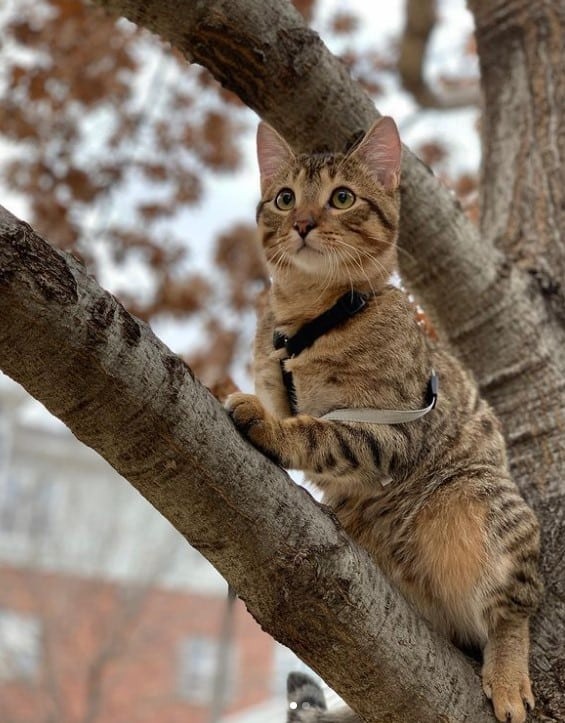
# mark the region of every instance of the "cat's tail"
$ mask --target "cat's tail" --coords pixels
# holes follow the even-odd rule
[[[337,710],[328,712],[324,694],[320,686],[309,676],[300,672],[291,672],[287,678],[287,694],[288,706],[287,723],[361,723],[360,718],[350,709],[343,707]]]

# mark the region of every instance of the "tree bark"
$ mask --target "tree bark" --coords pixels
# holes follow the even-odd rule
[[[563,72],[564,5],[552,0],[471,0],[475,15],[485,103],[481,234],[467,221],[454,198],[408,150],[404,155],[402,189],[403,207],[400,240],[403,277],[462,359],[470,366],[505,425],[514,477],[541,517],[547,598],[533,628],[533,667],[539,719],[561,721],[565,716],[565,670],[562,641],[565,635],[565,585],[561,561],[565,552],[565,441],[565,350],[563,200],[565,78]],[[102,5],[154,31],[211,72],[286,137],[296,149],[340,148],[376,116],[375,108],[289,4],[270,0],[215,0],[181,3],[165,0],[97,0]],[[148,466],[145,450],[132,434],[119,452],[105,439],[101,451],[106,457],[116,453],[128,474],[143,478],[144,489],[158,508],[185,531],[187,494],[172,487],[174,454],[163,454],[167,434],[148,445],[158,461],[157,467]],[[362,654],[347,662],[319,644],[330,627],[318,626],[307,643],[304,623],[296,621],[296,650],[321,673],[353,702],[377,701]],[[53,398],[65,418],[96,427],[96,417],[109,414],[99,395],[108,386],[117,394],[112,377],[83,389],[86,398],[68,390],[66,407],[59,398],[63,373],[77,376],[77,368],[46,356],[56,369],[55,378],[45,377],[46,362],[28,376],[29,388],[48,405]],[[209,449],[210,442],[196,428],[190,448],[191,472],[207,476],[219,504],[238,505],[217,481],[215,474],[231,474],[239,490],[241,471],[229,466],[220,470]],[[307,536],[317,554],[303,553],[308,562],[302,578],[293,566],[298,558],[282,558],[295,574],[289,594],[293,603],[312,592],[301,581],[309,581],[323,599],[342,600],[341,585],[317,580],[313,570],[323,543]],[[247,557],[234,555],[229,521],[220,520],[221,537],[206,554],[230,580],[236,572],[245,583]],[[98,309],[90,308],[96,339],[107,318],[125,339],[143,329],[120,311],[108,311],[104,301]],[[18,351],[20,363],[10,362],[15,376],[34,354],[28,331],[2,308],[0,315],[9,322],[10,342]],[[272,467],[250,455],[245,480],[257,485],[263,473],[269,481],[268,499],[278,499],[285,487]],[[290,617],[291,605],[276,600],[270,586],[279,580],[276,572],[264,591],[249,597],[248,604],[257,618],[273,616],[268,605],[281,605]],[[215,406],[198,394],[194,414],[204,419],[210,414],[221,436],[230,428]],[[128,396],[132,431],[144,422],[146,393]],[[28,289],[42,289],[48,299],[52,282],[44,283],[45,267]],[[308,507],[312,501],[301,493],[288,504]],[[120,431],[130,418],[124,411],[113,427]],[[77,357],[90,370],[92,350]],[[10,281],[0,266],[0,290]],[[273,534],[284,533],[278,525],[278,512],[273,519]],[[55,255],[51,262],[55,276],[62,265]],[[170,360],[171,374],[179,374],[178,362]],[[144,466],[160,483],[143,477]],[[227,451],[223,443],[213,450],[221,456]],[[96,446],[100,432],[94,430],[91,442]],[[123,354],[121,344],[109,356]],[[234,460],[249,459],[234,452]],[[61,271],[63,289],[68,275]],[[249,570],[257,568],[254,555]],[[337,616],[344,626],[347,615]]]
[[[23,223],[0,207],[0,367],[65,423],[81,441],[95,449],[127,479],[198,549],[211,561],[234,588],[263,628],[297,652],[369,722],[417,720],[422,723],[471,719],[477,723],[493,720],[474,670],[456,649],[429,629],[379,573],[365,552],[351,542],[331,514],[324,514],[319,503],[240,437],[222,407],[193,376],[189,368],[156,339],[147,325],[129,315],[116,299],[102,290],[74,258],[54,250]]]
[[[472,364],[506,428],[513,475],[537,510],[542,525],[543,569],[546,587],[546,601],[533,626],[532,673],[536,681],[539,711],[556,720],[565,719],[565,584],[563,568],[565,529],[565,311],[565,191],[565,3],[547,0],[531,3],[520,0],[469,0],[475,18],[484,102],[482,129],[481,234],[486,243],[502,252],[509,275],[498,291],[502,304],[518,297],[514,324],[487,322],[485,331],[490,337],[482,364]],[[468,331],[480,350],[485,340],[480,323]],[[506,294],[511,276],[523,285],[520,295]],[[488,305],[481,300],[481,307],[490,314]],[[497,340],[497,325],[502,335]]]

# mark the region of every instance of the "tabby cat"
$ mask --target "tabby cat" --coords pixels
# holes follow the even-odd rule
[[[390,280],[396,269],[401,147],[395,123],[385,116],[375,123],[357,145],[344,154],[295,155],[283,139],[265,123],[259,125],[257,142],[262,194],[257,214],[262,246],[273,282],[259,320],[255,348],[256,396],[236,392],[225,403],[237,426],[257,448],[286,468],[302,469],[333,509],[346,531],[371,554],[380,569],[429,622],[459,644],[480,646],[483,651],[483,687],[499,720],[522,723],[534,704],[528,670],[528,618],[538,605],[542,589],[537,568],[539,537],[537,521],[510,478],[500,424],[488,404],[480,398],[475,381],[452,355],[428,338],[417,321],[413,304]],[[376,423],[380,410],[420,410],[413,421],[386,420],[401,423]],[[341,713],[309,713],[308,721],[359,721],[349,708]],[[437,377],[441,384],[435,407],[435,382]]]

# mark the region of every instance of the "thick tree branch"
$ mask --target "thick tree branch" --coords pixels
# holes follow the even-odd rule
[[[476,85],[441,93],[431,88],[424,76],[424,62],[432,32],[437,21],[436,0],[406,0],[406,18],[403,33],[401,38],[398,65],[399,74],[403,87],[412,94],[422,108],[456,108],[480,104],[480,95]]]
[[[129,315],[115,298],[101,290],[76,260],[53,249],[3,208],[0,212],[0,367],[67,424],[77,437],[100,453],[127,479],[197,548],[210,560],[238,592],[260,624],[283,643],[293,648],[355,707],[367,722],[379,720],[432,722],[470,719],[477,723],[492,719],[475,673],[459,652],[428,629],[378,572],[366,555],[349,540],[333,518],[281,471],[243,441],[218,403],[192,376],[189,368],[154,337],[149,327]]]
[[[565,118],[565,43],[565,4],[561,2],[525,2],[521,0],[472,0],[469,4],[474,14],[485,104],[482,127],[483,161],[480,205],[482,234],[500,248],[522,268],[528,270],[540,288],[550,314],[555,315],[563,330],[565,326]],[[561,358],[565,364],[565,344],[562,336],[560,346]]]

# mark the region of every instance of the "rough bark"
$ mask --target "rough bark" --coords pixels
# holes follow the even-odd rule
[[[74,258],[56,251],[0,206],[0,368],[23,385],[84,442],[96,450],[126,478],[228,579],[263,628],[295,650],[352,704],[366,720],[437,722],[471,720],[477,723],[493,720],[475,673],[463,656],[444,640],[431,632],[378,572],[365,553],[349,540],[332,516],[323,513],[318,503],[239,436],[222,407],[191,374],[190,369],[155,338],[148,326],[129,315],[116,299],[102,290]]]
[[[565,277],[565,249],[562,242],[565,214],[564,170],[565,166],[565,60],[565,3],[545,0],[534,3],[517,0],[470,0],[476,21],[482,85],[485,99],[482,130],[483,158],[483,183],[481,189],[481,231],[484,237],[494,242],[515,261],[538,277],[547,298],[556,296],[562,315],[565,311],[563,281]]]
[[[476,17],[486,109],[483,139],[486,150],[483,170],[481,236],[465,218],[453,197],[440,186],[426,167],[406,151],[403,166],[403,211],[400,244],[403,276],[459,354],[473,370],[505,424],[514,476],[539,513],[542,523],[547,597],[533,631],[533,664],[539,719],[562,720],[565,715],[565,670],[562,641],[565,635],[565,586],[561,561],[565,552],[565,442],[565,363],[563,201],[565,78],[563,71],[564,4],[553,0],[471,0]],[[340,147],[377,114],[372,104],[289,4],[270,0],[216,0],[178,3],[171,0],[98,0],[101,4],[156,32],[182,50],[189,60],[202,64],[282,133],[296,149],[307,150],[325,145]],[[311,663],[310,653],[331,668],[328,681],[342,691],[339,679],[352,695],[360,691],[362,655],[355,655],[357,687],[345,669],[337,671],[312,639],[312,650],[293,645]],[[226,573],[233,562],[245,580],[245,568],[230,557],[230,541],[223,536],[219,547],[208,551],[210,559],[225,559]],[[151,490],[156,506],[163,505],[159,490],[170,493],[170,471],[166,455],[157,471],[165,480]],[[47,402],[61,392],[40,375],[30,387]],[[146,462],[145,451],[132,443],[126,465],[140,475]],[[194,412],[223,423],[215,406],[199,402]],[[108,412],[97,401],[99,390],[93,386],[88,418]],[[212,479],[216,466],[206,472],[201,460],[210,461],[197,445],[194,452],[195,467]],[[142,402],[131,397],[133,429],[146,412]],[[169,512],[172,521],[181,525],[183,496]],[[10,339],[25,338],[29,332],[12,324]],[[209,442],[196,433],[195,439],[205,448]],[[79,404],[69,393],[68,407]],[[34,354],[29,346],[21,359]],[[0,287],[6,274],[0,266]]]
[[[473,366],[507,430],[513,474],[536,508],[542,524],[543,566],[546,588],[546,601],[533,626],[534,652],[532,666],[540,711],[555,720],[565,719],[565,583],[562,564],[565,534],[565,322],[565,193],[565,43],[565,3],[546,0],[534,3],[523,0],[470,0],[475,19],[484,103],[482,130],[481,235],[487,244],[503,253],[507,276],[497,287],[498,304],[481,298],[477,322],[466,331],[484,355],[482,364],[475,352]],[[493,309],[514,303],[514,323],[508,325],[503,313],[498,321]],[[522,285],[522,293],[511,293],[512,278]]]

